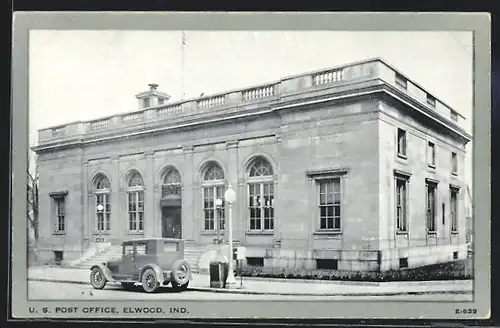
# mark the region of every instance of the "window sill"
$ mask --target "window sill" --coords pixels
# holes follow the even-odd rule
[[[144,235],[144,232],[127,232],[126,235]]]
[[[428,170],[433,171],[437,170],[436,169],[436,166],[431,164],[428,164]]]
[[[456,176],[454,177],[458,176],[458,172],[452,172],[452,176]]]
[[[397,156],[397,158],[406,162],[408,158],[407,155],[402,154],[398,153]]]
[[[93,235],[96,236],[103,235],[108,236],[112,234],[109,232],[94,232]]]
[[[459,231],[451,231],[451,234],[454,235],[458,235],[459,233]]]
[[[62,236],[66,234],[65,232],[53,232],[52,235],[58,236]]]
[[[322,231],[316,231],[313,233],[314,235],[325,236],[333,236],[342,235],[342,232],[339,230],[333,230],[327,231],[329,230],[326,230]]]
[[[396,234],[399,235],[406,235],[406,236],[410,233],[407,231],[396,231]]]
[[[270,236],[274,235],[274,231],[246,231],[245,234],[248,235],[272,235]]]
[[[437,232],[435,231],[427,231],[427,235],[430,236],[435,237],[437,236]]]
[[[216,231],[205,231],[205,230],[200,232],[201,235],[214,235],[212,236],[221,235],[219,236],[223,237],[225,233],[225,231],[222,231],[224,230],[218,232]]]

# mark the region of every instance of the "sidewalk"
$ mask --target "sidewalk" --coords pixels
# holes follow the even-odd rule
[[[433,293],[472,293],[472,281],[468,280],[462,281],[439,281],[417,282],[391,282],[372,284],[361,283],[357,284],[352,282],[346,283],[340,281],[316,282],[281,281],[260,279],[257,280],[243,277],[243,283],[240,288],[240,278],[236,277],[237,282],[234,287],[225,289],[219,288],[211,288],[209,276],[202,274],[193,274],[193,279],[190,283],[189,290],[225,293],[257,294],[311,296],[320,295],[324,296],[355,295],[359,296],[376,295],[424,294]],[[90,270],[82,269],[73,269],[53,267],[36,267],[28,269],[28,281],[45,281],[67,283],[86,284],[90,286],[89,278]]]

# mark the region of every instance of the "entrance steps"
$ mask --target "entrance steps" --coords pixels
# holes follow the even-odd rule
[[[206,245],[200,245],[192,243],[186,243],[184,249],[184,258],[189,264],[193,273],[199,273],[199,261],[201,257],[206,250],[207,249]]]
[[[82,257],[78,262],[70,266],[73,268],[77,268],[90,269],[93,265],[107,261],[114,258],[120,258],[122,254],[122,247],[119,245],[113,245],[109,244],[106,248],[90,256],[86,257]]]

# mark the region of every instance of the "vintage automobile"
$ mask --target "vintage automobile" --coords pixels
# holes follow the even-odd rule
[[[190,265],[184,259],[184,241],[181,239],[157,238],[142,238],[122,242],[122,255],[120,259],[113,259],[103,263],[91,266],[90,281],[94,289],[103,289],[107,282],[120,283],[126,289],[131,289],[137,284],[141,284],[144,291],[150,293],[157,291],[162,286],[166,286],[170,283],[173,288],[179,290],[185,290],[188,286],[189,282],[192,278]]]

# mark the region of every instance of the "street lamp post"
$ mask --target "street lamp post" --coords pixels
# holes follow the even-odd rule
[[[94,241],[100,242],[102,241],[101,232],[102,231],[100,227],[99,226],[99,219],[97,223],[98,225],[97,229],[98,233],[98,240],[96,240]],[[97,206],[97,210],[99,213],[103,213],[104,209],[104,206],[102,204],[98,204]],[[104,216],[103,218],[103,225],[104,223]]]
[[[228,275],[227,279],[226,284],[234,284],[236,283],[233,270],[233,245],[232,228],[233,230],[232,223],[232,204],[236,199],[236,195],[230,184],[225,192],[224,197],[228,205],[228,232],[229,244],[228,271]]]

